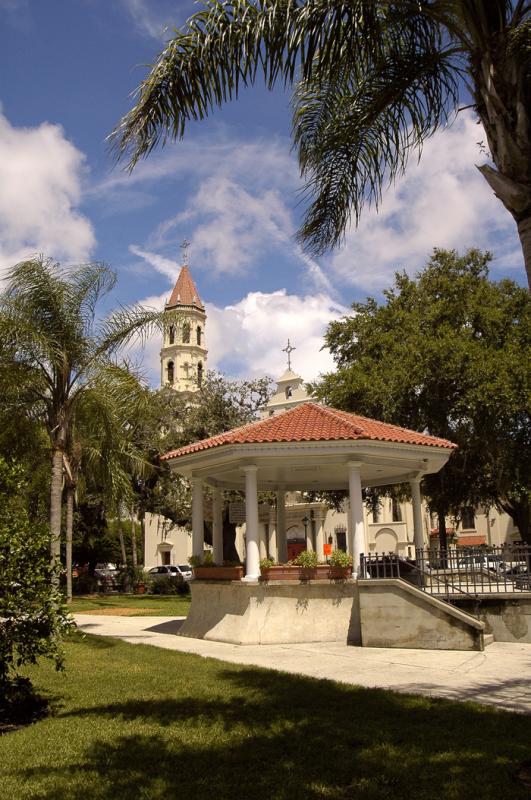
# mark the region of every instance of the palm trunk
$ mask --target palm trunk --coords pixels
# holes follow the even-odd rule
[[[72,550],[73,528],[74,499],[75,491],[74,486],[68,486],[66,493],[66,528],[65,532],[66,546],[66,598],[68,604],[72,601]]]
[[[134,508],[131,511],[131,541],[132,559],[132,563],[134,569],[138,566],[137,550],[136,541],[136,531],[134,515]]]
[[[52,567],[60,565],[61,518],[62,508],[63,461],[63,457],[62,452],[58,449],[54,449],[52,456],[52,472],[50,502],[50,522],[51,544],[51,559]],[[54,581],[58,584],[58,576]]]
[[[518,233],[521,243],[523,254],[525,267],[527,275],[529,289],[531,290],[531,214],[517,222]]]
[[[121,515],[119,507],[118,506],[117,516],[117,520],[119,539],[121,554],[121,561],[124,568],[127,566],[127,558],[123,527]]]

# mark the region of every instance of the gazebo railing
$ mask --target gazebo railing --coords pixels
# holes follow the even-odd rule
[[[400,578],[435,596],[443,597],[450,603],[452,599],[486,596],[496,593],[531,593],[531,547],[524,545],[510,545],[487,548],[458,548],[445,550],[416,550],[414,559],[404,557],[396,553],[373,553],[361,555],[360,577],[378,578]]]

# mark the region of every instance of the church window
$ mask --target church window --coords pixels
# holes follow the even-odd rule
[[[173,361],[169,361],[167,365],[167,379],[169,384],[173,386],[174,380],[174,363]]]
[[[183,326],[182,333],[182,339],[183,343],[190,343],[191,328],[189,323],[185,323]]]
[[[475,529],[475,517],[474,508],[470,506],[463,508],[462,515],[462,529]]]
[[[197,372],[197,384],[199,387],[202,386],[203,378],[203,366],[201,362],[198,363]]]
[[[292,388],[291,386],[287,386],[285,392],[286,399],[288,399],[292,397]]]
[[[201,327],[199,326],[197,326],[196,333],[196,337],[197,345],[201,346],[202,332]]]
[[[372,519],[373,523],[380,523],[381,521],[381,506],[378,498],[372,510]]]
[[[169,328],[169,344],[173,346],[175,339],[175,330],[174,325],[170,325]]]
[[[402,513],[399,501],[393,498],[392,501],[392,522],[402,522]]]

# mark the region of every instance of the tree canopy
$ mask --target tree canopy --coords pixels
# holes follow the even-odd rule
[[[531,287],[531,4],[526,0],[348,0],[207,0],[181,30],[176,30],[136,93],[136,104],[111,135],[119,156],[127,155],[131,168],[159,144],[182,137],[191,121],[202,119],[261,77],[270,89],[277,83],[294,86],[293,136],[310,204],[298,236],[307,249],[318,254],[340,242],[352,216],[357,220],[365,202],[379,203],[384,185],[403,172],[412,153],[420,155],[423,142],[456,114],[463,91],[485,128],[490,158],[479,170],[517,223],[529,283]]]
[[[454,441],[460,447],[440,473],[424,478],[423,485],[431,509],[443,518],[450,513],[458,517],[466,505],[496,505],[511,515],[523,539],[531,544],[531,302],[528,292],[510,281],[493,282],[488,279],[489,254],[472,249],[460,257],[455,251],[435,250],[425,269],[414,278],[398,273],[382,304],[369,297],[365,303],[353,303],[353,314],[330,325],[325,338],[338,370],[325,376],[312,392],[332,406],[373,417]]]

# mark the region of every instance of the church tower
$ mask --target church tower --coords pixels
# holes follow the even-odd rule
[[[165,326],[163,345],[160,353],[161,369],[161,386],[169,386],[179,392],[191,394],[199,390],[206,372],[207,353],[205,335],[206,313],[188,266],[187,249],[188,243],[183,243],[184,256],[182,269],[164,311],[176,313],[176,317]]]

